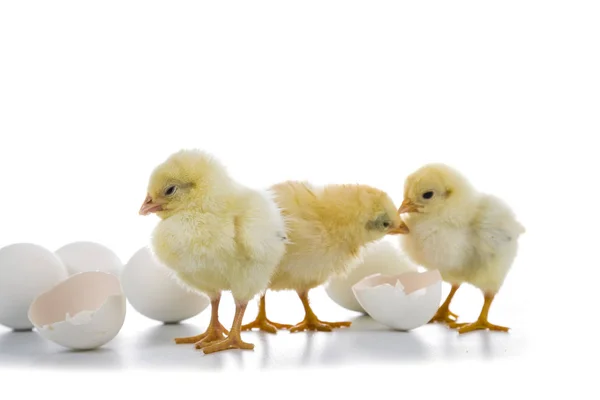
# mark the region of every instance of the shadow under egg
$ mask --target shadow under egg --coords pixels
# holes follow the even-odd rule
[[[97,349],[83,350],[78,350],[62,349],[58,351],[38,357],[35,362],[35,368],[62,369],[88,369],[92,370],[107,369],[111,370],[124,368],[123,358],[119,351],[105,347],[95,348]]]
[[[33,363],[39,356],[48,352],[49,350],[58,348],[58,346],[51,343],[46,340],[33,330],[27,331],[10,331],[6,333],[0,334],[0,364],[4,365],[27,364]]]

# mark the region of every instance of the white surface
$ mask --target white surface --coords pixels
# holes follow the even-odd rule
[[[600,73],[600,4],[596,1],[468,1],[364,2],[311,0],[300,2],[260,1],[177,2],[127,1],[1,1],[0,5],[0,206],[2,210],[0,246],[27,240],[54,249],[75,240],[103,242],[125,260],[146,243],[156,219],[137,216],[151,169],[172,151],[193,145],[215,152],[241,182],[262,187],[284,179],[307,179],[317,182],[362,182],[385,189],[400,204],[404,176],[427,161],[448,162],[466,173],[477,187],[506,199],[526,227],[517,261],[491,311],[491,321],[515,328],[509,335],[476,332],[461,337],[434,325],[408,334],[351,330],[341,332],[268,336],[262,347],[257,332],[246,336],[258,343],[255,352],[232,352],[209,356],[170,344],[173,334],[198,332],[190,325],[162,328],[132,312],[116,341],[99,353],[70,353],[36,340],[36,335],[0,332],[0,397],[17,387],[41,398],[55,394],[55,387],[78,398],[114,398],[116,393],[138,398],[149,393],[160,398],[197,399],[238,394],[285,398],[337,398],[349,393],[373,400],[379,390],[389,398],[511,398],[518,395],[588,398],[597,393],[595,360],[599,359],[596,324],[599,273],[598,152]],[[477,317],[483,298],[474,288],[461,288],[451,309],[469,321]],[[272,301],[269,309],[274,320],[294,322],[302,318],[296,298],[287,310],[285,300]],[[349,315],[325,297],[314,299],[315,309],[323,319],[342,319]],[[205,328],[206,312],[188,322]],[[255,375],[263,364],[272,373]]]

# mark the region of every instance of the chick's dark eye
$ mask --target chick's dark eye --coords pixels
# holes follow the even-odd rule
[[[386,222],[383,222],[383,227],[385,228],[389,228],[391,225],[392,224],[388,221],[384,221]]]
[[[165,191],[165,195],[168,196],[172,195],[174,194],[176,190],[176,186],[169,186]]]
[[[422,197],[425,199],[430,199],[432,198],[434,194],[433,191],[428,191],[424,193],[423,193]]]

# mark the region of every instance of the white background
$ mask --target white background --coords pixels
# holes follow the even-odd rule
[[[214,395],[339,396],[346,392],[372,395],[373,389],[384,389],[390,396],[408,398],[412,395],[478,397],[515,393],[590,393],[591,370],[580,363],[597,360],[598,263],[598,145],[593,145],[600,129],[600,5],[593,1],[417,1],[321,1],[271,1],[165,2],[149,1],[3,1],[0,6],[0,208],[0,246],[18,242],[35,242],[53,250],[73,240],[93,240],[113,248],[125,262],[147,239],[157,219],[137,216],[151,169],[172,152],[184,147],[200,147],[217,155],[240,182],[260,188],[286,179],[305,179],[320,183],[367,183],[388,191],[399,205],[405,176],[423,163],[440,160],[463,170],[481,190],[499,195],[511,205],[527,229],[517,261],[491,311],[490,320],[514,328],[509,335],[480,332],[459,337],[439,326],[422,327],[409,335],[386,332],[378,336],[356,323],[356,331],[291,335],[284,331],[275,338],[252,333],[246,337],[257,344],[255,352],[206,355],[171,344],[174,333],[195,333],[206,326],[207,312],[179,327],[162,327],[130,311],[123,332],[104,354],[58,355],[35,335],[17,337],[0,326],[0,390],[49,395],[49,389],[86,397],[116,393],[120,381],[125,391],[201,398]],[[298,322],[302,316],[299,302],[289,293],[273,294],[269,312],[280,322]],[[457,296],[453,309],[466,319],[476,318],[483,300],[477,289],[464,287]],[[313,300],[323,319],[357,318],[317,292]],[[223,314],[227,325],[231,303],[226,295]],[[31,357],[38,349],[44,350],[42,358]]]

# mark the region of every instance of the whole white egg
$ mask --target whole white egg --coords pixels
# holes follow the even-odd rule
[[[370,244],[364,248],[362,260],[356,264],[349,274],[344,277],[336,277],[331,279],[325,287],[326,292],[331,299],[339,305],[347,309],[365,314],[367,313],[357,300],[353,291],[352,286],[367,276],[378,273],[395,275],[410,271],[417,271],[417,267],[407,259],[401,251],[389,241],[381,240]]]
[[[55,252],[66,267],[70,276],[80,272],[99,271],[110,273],[119,276],[123,266],[122,262],[116,254],[110,249],[103,245],[92,242],[81,241],[68,244],[62,247]]]
[[[41,246],[29,243],[18,243],[3,247],[0,251],[0,324],[4,325],[15,330],[31,330],[33,326],[27,316],[28,310],[35,297],[67,278],[67,270],[61,261],[55,254]]]
[[[126,298],[135,310],[148,318],[166,323],[176,323],[194,317],[203,311],[210,303],[209,298],[204,294],[193,292],[185,288],[172,277],[170,271],[158,261],[147,247],[143,247],[134,254],[124,267],[121,276],[121,280]]]
[[[41,336],[67,348],[78,350],[90,350],[101,346],[112,340],[120,331],[124,323],[126,312],[126,301],[118,277],[113,274],[99,271],[89,271],[73,275],[36,298],[28,311],[28,316]]]

